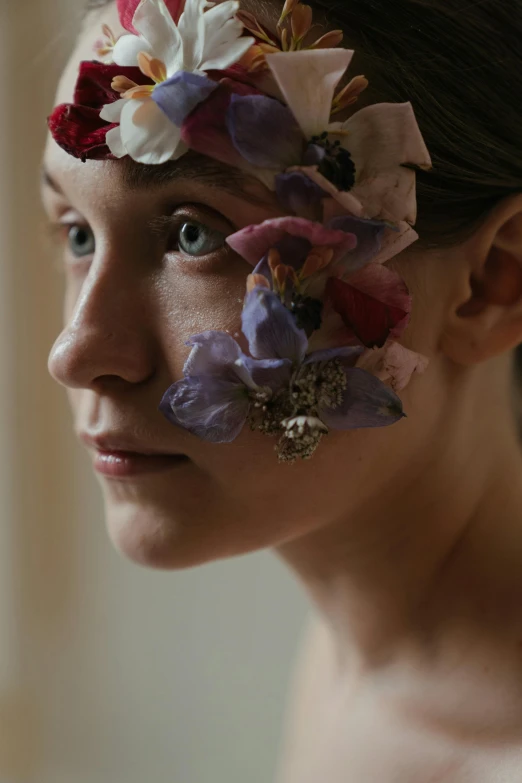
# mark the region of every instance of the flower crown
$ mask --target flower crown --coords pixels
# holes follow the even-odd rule
[[[226,238],[228,245],[254,267],[247,279],[241,329],[248,343],[248,355],[228,333],[211,330],[192,337],[183,377],[168,389],[158,407],[170,422],[214,443],[233,442],[245,425],[279,439],[275,448],[282,462],[310,458],[328,430],[387,426],[405,416],[398,394],[416,373],[425,371],[428,361],[397,343],[410,320],[411,298],[402,278],[383,264],[416,240],[416,169],[431,169],[431,161],[410,103],[369,105],[341,123],[331,119],[356,101],[369,82],[360,74],[338,89],[355,52],[340,48],[342,31],[331,31],[314,41],[311,8],[297,0],[287,0],[274,34],[232,0],[216,4],[203,0],[118,0],[119,19],[128,33],[118,38],[104,25],[104,39],[96,43],[97,61],[81,63],[73,104],[59,105],[48,120],[51,131],[60,147],[79,159],[118,159],[127,156],[141,164],[162,164],[193,150],[243,170],[273,190],[287,216],[252,225]]]

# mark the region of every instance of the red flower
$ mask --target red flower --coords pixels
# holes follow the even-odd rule
[[[141,0],[117,0],[117,5],[121,24],[126,30],[133,34],[138,34],[132,23],[137,8]],[[166,5],[172,16],[176,24],[178,22],[184,7],[184,0],[165,0]]]
[[[121,75],[140,83],[153,83],[144,76],[138,68],[109,65],[94,61],[88,61],[80,63],[80,70],[74,96],[74,103],[58,105],[47,121],[52,135],[56,142],[69,154],[84,161],[91,159],[103,160],[114,158],[105,142],[107,131],[116,126],[101,119],[99,115],[103,106],[120,98],[119,94],[112,89],[111,85],[114,78]]]
[[[327,281],[325,294],[328,302],[341,317],[345,327],[355,335],[359,342],[369,348],[382,347],[388,339],[399,339],[409,322],[411,310],[411,298],[405,283],[396,272],[382,265],[372,263],[350,275],[344,280],[332,277]]]

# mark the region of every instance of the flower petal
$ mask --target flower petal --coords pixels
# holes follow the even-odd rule
[[[275,172],[254,167],[243,158],[235,147],[230,136],[226,123],[227,112],[233,94],[238,90],[243,94],[256,93],[255,89],[229,79],[219,82],[218,87],[207,100],[197,106],[194,110],[186,119],[182,127],[182,138],[191,150],[240,169],[262,181],[270,188],[274,188]]]
[[[360,201],[353,193],[355,191],[340,191],[325,177],[318,171],[317,166],[297,166],[289,168],[289,172],[299,172],[308,177],[315,183],[322,188],[326,195],[329,195],[339,203],[344,210],[357,217],[364,217],[368,218],[371,216],[365,212],[365,209]]]
[[[416,353],[395,342],[390,341],[382,349],[368,350],[358,360],[357,366],[379,377],[382,381],[391,383],[392,388],[397,392],[402,391],[409,383],[414,373],[423,374],[426,370],[430,360],[421,354]]]
[[[266,56],[266,61],[289,107],[307,138],[321,134],[328,127],[334,91],[352,59],[354,52],[346,49],[324,49],[320,50],[306,50],[294,52],[279,52]]]
[[[277,295],[265,288],[257,287],[247,295],[242,315],[242,330],[248,341],[250,353],[257,359],[289,359],[295,363],[300,363],[304,357],[308,342],[304,330],[298,328],[294,318],[288,309],[282,304]]]
[[[367,220],[347,215],[334,218],[328,224],[328,228],[349,232],[357,236],[357,246],[346,255],[338,266],[342,266],[344,272],[356,271],[375,259],[380,251],[382,238],[388,227],[384,222],[376,220]]]
[[[119,126],[116,126],[108,131],[106,135],[106,143],[110,151],[115,158],[119,159],[126,156],[128,154],[123,144],[121,136],[121,130]]]
[[[276,191],[279,202],[283,208],[294,213],[299,216],[304,216],[310,214],[310,210],[320,205],[323,199],[327,194],[323,189],[307,176],[299,171],[291,172],[280,174],[276,177]]]
[[[140,163],[149,164],[160,164],[177,157],[185,151],[185,147],[180,145],[181,137],[181,130],[169,120],[153,100],[142,101],[130,99],[123,110],[121,118],[121,129],[122,141],[131,158]]]
[[[180,128],[188,115],[218,87],[217,83],[201,75],[184,71],[180,71],[169,79],[157,86],[153,91],[152,98],[167,117],[173,124]]]
[[[182,46],[183,50],[183,68],[188,71],[198,70],[203,57],[205,41],[205,32],[206,28],[204,18],[204,12],[209,4],[208,0],[186,0],[183,12],[179,21],[178,27],[181,38],[183,42]]]
[[[303,364],[313,364],[321,362],[329,361],[333,359],[340,359],[343,365],[347,367],[354,366],[364,350],[361,346],[341,346],[343,347],[330,348],[316,351],[307,355]]]
[[[214,69],[224,70],[238,62],[255,42],[253,38],[244,36],[244,25],[235,17],[240,5],[236,0],[227,0],[213,5],[203,16],[203,22],[205,26],[204,41],[204,47],[199,68],[206,71]]]
[[[389,337],[399,337],[408,324],[411,311],[411,298],[405,283],[396,272],[380,264],[371,263],[359,271],[349,276],[346,281],[331,277],[326,284],[326,295],[336,311],[340,314],[346,327],[352,329],[362,343],[368,347],[382,346]]]
[[[158,408],[172,424],[179,426],[205,440],[216,443],[227,443],[235,440],[243,428],[249,411],[250,403],[245,387],[240,383],[234,382],[211,375],[191,376],[175,383],[166,392]]]
[[[376,217],[397,222],[404,220],[411,224],[415,224],[416,216],[415,172],[400,164],[411,164],[427,170],[431,168],[431,160],[415,117],[412,106],[410,102],[401,104],[385,103],[365,107],[350,117],[341,127],[348,135],[339,137],[342,145],[349,150],[355,164],[358,174],[353,194],[363,203],[367,217]]]
[[[259,360],[244,356],[242,362],[256,386],[265,387],[269,387],[272,391],[276,391],[289,383],[292,372],[292,362],[288,359],[267,359]]]
[[[135,14],[141,0],[117,0],[117,5],[119,14],[120,22],[125,29],[134,34],[137,32],[132,23]],[[183,0],[166,0],[166,4],[171,15],[175,22],[177,23],[183,6]]]
[[[102,107],[100,114],[100,118],[110,123],[120,123],[121,119],[121,115],[124,107],[128,102],[124,99],[120,99],[112,103],[106,104]]]
[[[180,32],[163,0],[141,0],[133,19],[133,24],[140,35],[150,46],[150,53],[166,65],[168,77],[172,75],[183,67],[183,43]]]
[[[346,370],[347,387],[344,393],[343,403],[336,409],[321,409],[320,417],[329,428],[340,430],[346,430],[387,426],[399,421],[404,415],[401,401],[394,392],[377,378],[359,368],[350,368]]]
[[[383,264],[400,253],[420,238],[417,233],[407,222],[403,221],[398,224],[398,230],[386,229],[383,236],[381,244],[381,250],[373,260],[373,263]]]
[[[249,226],[228,237],[226,241],[233,250],[254,266],[265,256],[269,249],[273,247],[281,241],[288,235],[295,237],[301,237],[309,241],[311,245],[316,246],[329,245],[335,250],[334,259],[344,256],[347,252],[355,247],[357,240],[353,234],[342,231],[329,229],[318,223],[298,217],[283,217],[267,220],[261,223]]]
[[[295,163],[300,159],[304,144],[304,138],[291,112],[277,100],[261,95],[238,96],[233,94],[227,114],[227,127],[236,148],[245,159],[256,166],[282,170]]]
[[[114,63],[120,66],[132,66],[137,67],[139,53],[144,51],[153,56],[153,51],[151,45],[141,37],[132,35],[123,35],[118,40],[115,45],[113,52],[113,57]]]
[[[192,350],[185,364],[183,372],[185,376],[198,375],[215,375],[224,376],[234,365],[236,361],[243,358],[243,353],[239,345],[234,338],[224,332],[210,330],[193,336],[188,340],[187,345],[192,346]],[[227,377],[231,380],[237,375],[232,368]]]

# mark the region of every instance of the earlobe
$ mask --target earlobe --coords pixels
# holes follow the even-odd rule
[[[455,362],[465,365],[476,364],[512,349],[522,341],[522,196],[517,196],[506,200],[490,217],[476,235],[464,248],[463,253],[469,260],[467,267],[467,283],[461,298],[449,313],[440,348]]]

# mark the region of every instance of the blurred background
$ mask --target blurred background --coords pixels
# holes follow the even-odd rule
[[[38,195],[39,165],[56,82],[79,27],[82,0],[0,0],[0,140],[1,160],[0,201],[0,783],[269,783],[273,780],[280,741],[288,681],[306,615],[305,597],[281,564],[267,552],[179,573],[152,572],[127,562],[113,550],[105,531],[99,492],[88,457],[74,439],[65,393],[47,376],[47,354],[61,328],[62,280],[47,239]]]

